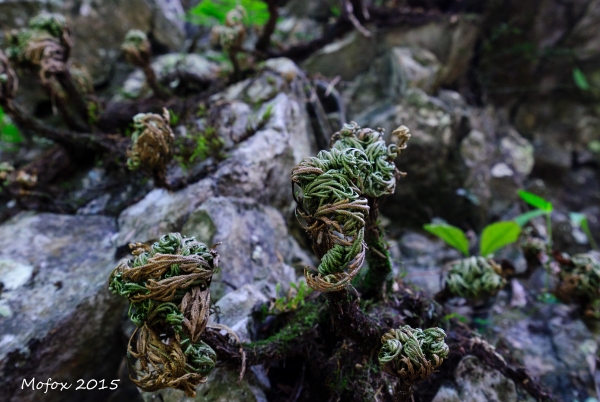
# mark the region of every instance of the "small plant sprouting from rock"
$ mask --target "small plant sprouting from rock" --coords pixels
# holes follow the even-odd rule
[[[482,257],[477,257],[473,256],[463,259],[454,261],[449,264],[449,270],[445,279],[446,287],[452,295],[466,298],[472,300],[479,300],[486,299],[495,295],[506,285],[506,281],[503,276],[501,266],[493,260]]]
[[[454,226],[446,224],[431,224],[423,226],[426,230],[439,237],[448,244],[468,257],[448,263],[449,269],[445,279],[446,286],[437,297],[442,300],[451,295],[463,297],[473,300],[483,300],[493,296],[504,287],[506,283],[505,276],[500,265],[492,259],[488,257],[501,248],[518,240],[521,232],[521,226],[517,222],[507,221],[493,223],[485,227],[481,235],[480,242],[479,256],[469,256],[469,243],[464,231]]]
[[[52,13],[43,13],[29,20],[29,27],[24,29],[11,31],[7,36],[7,53],[8,57],[21,65],[39,69],[39,74],[42,84],[58,107],[66,123],[71,127],[80,131],[86,131],[89,118],[87,102],[83,95],[93,90],[89,74],[83,66],[69,62],[71,50],[73,46],[73,37],[70,27],[63,15]],[[72,113],[72,108],[77,114]]]
[[[561,256],[560,260],[561,264],[561,268],[558,274],[559,282],[555,291],[558,298],[566,302],[579,301],[584,307],[584,314],[589,317],[594,318],[600,318],[600,255],[596,252],[589,252],[591,253],[579,254],[569,257]]]
[[[130,339],[128,346],[128,361],[131,380],[144,391],[154,391],[169,387],[183,390],[190,397],[195,396],[195,387],[205,381],[215,365],[216,355],[213,349],[199,339],[207,325],[210,312],[210,295],[209,288],[212,276],[218,270],[219,256],[215,250],[191,238],[186,238],[178,233],[172,233],[162,237],[150,247],[139,244],[131,245],[135,259],[121,261],[111,274],[108,288],[114,293],[128,298],[130,302],[129,317],[137,327]]]
[[[381,338],[382,345],[378,358],[380,364],[384,372],[395,377],[399,380],[394,397],[396,401],[410,401],[412,393],[411,385],[423,381],[433,373],[443,362],[449,353],[449,349],[444,340],[446,334],[441,328],[414,329],[407,325],[396,329],[392,329]]]
[[[321,151],[317,157],[306,158],[292,170],[292,182],[301,189],[301,198],[294,194],[297,204],[296,213],[297,217],[311,238],[313,249],[321,261],[316,275],[305,269],[305,277],[309,286],[316,290],[324,292],[334,292],[345,288],[358,273],[365,259],[366,247],[365,238],[365,226],[369,212],[368,197],[376,198],[394,193],[398,172],[393,162],[410,136],[406,128],[401,128],[402,133],[397,142],[387,145],[383,139],[383,132],[367,128],[363,129],[355,123],[345,125],[332,139],[333,145],[330,151]]]
[[[132,135],[132,145],[127,162],[129,169],[133,170],[142,169],[152,174],[158,186],[166,186],[166,167],[172,157],[172,151],[174,140],[174,135],[170,127],[170,116],[167,110],[163,108],[163,116],[150,113],[142,113],[134,116],[134,131]]]
[[[170,93],[159,83],[156,74],[151,65],[151,45],[145,33],[139,30],[130,30],[126,35],[125,39],[121,47],[127,61],[133,65],[142,69],[148,84],[156,96],[163,99],[166,99],[170,97]]]
[[[308,287],[305,281],[299,281],[298,284],[294,283],[290,283],[290,288],[286,295],[282,297],[272,299],[268,307],[265,304],[265,309],[263,312],[265,315],[270,314],[279,314],[294,311],[305,305],[305,299],[314,291],[309,287]],[[276,286],[276,294],[279,295],[281,291],[281,287],[279,283]]]
[[[536,208],[519,216],[514,220],[523,226],[536,217],[544,216],[546,221],[546,228],[545,239],[531,235],[533,227],[526,228],[527,235],[521,240],[521,246],[529,265],[537,266],[542,265],[550,276],[556,277],[558,282],[553,292],[560,300],[567,303],[576,302],[581,306],[584,315],[591,318],[600,318],[600,258],[597,250],[571,256],[552,249],[552,229],[551,214],[555,208],[551,202],[539,196],[520,189],[519,195],[523,201]],[[572,227],[583,230],[592,249],[596,249],[597,245],[590,230],[587,218],[584,214],[571,212],[569,215]],[[556,300],[552,294],[544,293],[541,297],[545,300],[550,299]]]
[[[224,25],[220,25],[214,26],[211,32],[211,42],[214,44],[219,44],[227,54],[233,66],[233,74],[234,78],[239,77],[241,70],[237,55],[242,51],[242,47],[246,36],[246,28],[244,24],[244,20],[247,16],[245,8],[241,6],[237,6],[229,11],[226,16]]]

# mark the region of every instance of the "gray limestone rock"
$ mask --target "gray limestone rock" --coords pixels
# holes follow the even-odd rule
[[[156,57],[152,63],[152,67],[156,74],[157,78],[162,85],[176,92],[187,91],[199,91],[205,88],[211,80],[215,80],[221,70],[219,65],[198,54],[187,54],[172,53]],[[122,91],[113,98],[114,101],[147,96],[151,94],[150,88],[146,85],[144,75],[142,71],[138,69],[131,74],[123,84]],[[188,88],[179,88],[184,86],[183,81]]]
[[[404,280],[416,286],[430,296],[434,295],[441,290],[442,282],[442,268],[444,264],[453,260],[461,258],[461,253],[454,249],[449,247],[439,240],[433,240],[423,235],[412,232],[408,232],[401,237],[398,243],[400,253],[397,258],[401,263],[400,270],[406,272]]]
[[[107,278],[115,264],[113,248],[110,239],[117,232],[114,218],[99,216],[70,216],[45,213],[23,213],[0,225],[0,281],[4,285],[0,297],[0,391],[5,401],[42,401],[42,391],[21,388],[23,380],[45,381],[49,378],[75,384],[77,379],[117,379],[116,372],[123,350],[116,337],[125,301],[110,294],[107,288]],[[80,401],[80,392],[74,392],[76,385],[68,391],[50,391],[43,397],[43,401]],[[102,400],[105,396],[88,391],[89,400]]]
[[[520,400],[517,393],[515,385],[513,381],[505,377],[498,371],[485,366],[480,360],[473,356],[465,356],[460,362],[455,371],[455,376],[456,386],[449,385],[441,386],[432,402],[516,402]]]
[[[189,236],[196,236],[209,244],[220,242],[222,243],[218,248],[222,269],[214,276],[211,292],[215,300],[229,290],[227,286],[239,288],[245,284],[253,284],[265,294],[274,296],[274,286],[279,282],[284,290],[290,282],[296,282],[296,274],[294,269],[285,262],[283,255],[290,259],[290,240],[283,216],[274,208],[262,205],[253,200],[228,197],[214,197],[209,199],[195,211],[191,215],[181,232]]]
[[[195,398],[186,397],[183,391],[172,389],[167,389],[151,393],[142,393],[144,402],[253,402],[268,402],[263,388],[266,386],[261,381],[262,373],[257,374],[252,370],[247,370],[243,381],[238,383],[239,372],[223,368],[216,368],[209,376],[206,383],[200,385],[197,389],[197,393]]]
[[[492,310],[490,327],[492,331],[492,339],[497,342],[502,342],[510,348],[512,354],[521,361],[532,376],[538,378],[560,400],[584,400],[595,395],[593,378],[590,372],[589,359],[596,355],[598,347],[597,339],[580,319],[575,317],[573,308],[562,304],[545,304],[534,301],[522,309],[508,308],[508,304],[501,296]]]

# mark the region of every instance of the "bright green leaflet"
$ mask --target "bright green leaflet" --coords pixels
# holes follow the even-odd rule
[[[267,4],[261,0],[203,0],[196,6],[191,9],[188,14],[188,20],[193,23],[205,26],[211,26],[217,23],[221,25],[225,23],[226,15],[229,11],[239,5],[243,7],[247,12],[248,16],[245,22],[249,25],[262,26],[269,20],[269,14]]]
[[[480,244],[480,256],[486,256],[507,245],[516,242],[521,232],[521,227],[515,222],[507,221],[505,222],[498,222],[487,226],[482,232]]]
[[[462,252],[465,256],[469,256],[469,243],[464,232],[460,229],[454,226],[446,224],[429,224],[424,226],[424,229],[433,234],[439,237],[449,245]]]
[[[574,68],[572,73],[574,82],[578,88],[584,91],[588,91],[590,89],[590,85],[587,79],[583,73],[578,67]]]
[[[523,190],[519,190],[518,194],[524,201],[530,205],[540,209],[546,212],[552,212],[553,208],[553,204],[545,199],[534,194]]]
[[[9,152],[13,152],[17,150],[17,145],[23,142],[24,139],[17,126],[9,122],[2,108],[0,106],[0,150],[8,151]]]

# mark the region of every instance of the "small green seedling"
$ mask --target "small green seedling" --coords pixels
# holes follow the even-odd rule
[[[467,258],[449,262],[445,280],[445,287],[438,296],[442,300],[449,294],[466,298],[470,300],[482,300],[494,295],[505,286],[506,281],[503,275],[501,266],[489,257],[500,248],[517,241],[521,232],[521,227],[514,221],[503,221],[491,224],[485,227],[481,235],[480,242],[479,257],[469,257],[469,243],[465,234],[461,229],[447,224],[433,224],[425,225],[424,229],[439,237],[451,246],[462,252]]]
[[[492,254],[499,249],[509,244],[516,242],[521,232],[521,228],[516,222],[510,221],[503,221],[491,224],[485,227],[481,235],[479,255],[486,256]],[[429,224],[424,226],[425,230],[439,237],[449,245],[454,248],[460,251],[467,257],[469,256],[469,242],[464,232],[460,229],[454,226],[447,224]]]
[[[313,291],[305,282],[300,280],[298,284],[291,282],[290,285],[290,290],[285,296],[276,298],[271,304],[269,308],[269,313],[279,314],[281,313],[294,311],[305,304],[305,300]],[[276,294],[279,295],[281,291],[281,286],[278,282],[276,286]]]
[[[519,190],[518,194],[523,201],[537,209],[525,213],[516,217],[514,221],[518,223],[520,227],[525,226],[530,220],[540,216],[546,216],[547,239],[548,247],[552,248],[552,238],[551,215],[553,208],[552,203],[539,196],[524,190]]]

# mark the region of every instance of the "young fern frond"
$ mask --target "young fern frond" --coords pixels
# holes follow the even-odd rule
[[[398,173],[394,161],[400,150],[405,148],[405,144],[410,135],[405,127],[395,130],[397,141],[388,145],[384,141],[382,131],[359,127],[355,122],[346,125],[332,137],[331,151],[321,151],[317,156],[305,159],[292,170],[292,183],[301,189],[301,198],[297,200],[296,216],[311,238],[313,249],[321,260],[317,275],[305,269],[306,282],[314,289],[323,292],[338,291],[346,287],[359,271],[364,261],[366,253],[365,232],[370,209],[367,197],[376,198],[394,193]]]
[[[121,261],[111,274],[109,280],[109,289],[114,293],[128,298],[131,303],[128,316],[137,327],[130,339],[128,346],[128,361],[131,380],[144,391],[154,391],[169,387],[181,389],[190,397],[195,396],[195,387],[206,381],[216,362],[216,352],[199,338],[207,326],[210,310],[210,295],[209,288],[213,274],[217,271],[219,259],[217,252],[192,238],[186,238],[178,233],[171,233],[163,237],[151,247],[140,244],[132,244],[134,259]]]

